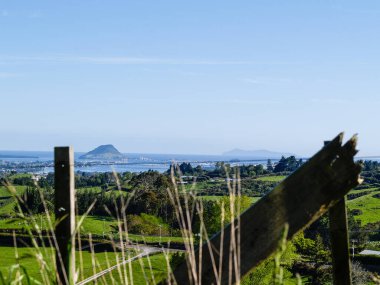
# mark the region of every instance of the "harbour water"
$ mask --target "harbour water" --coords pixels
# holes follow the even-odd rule
[[[120,172],[141,172],[151,170],[162,172],[167,171],[172,163],[179,163],[186,162],[191,163],[193,167],[200,165],[205,169],[211,169],[215,167],[215,163],[221,161],[235,165],[248,165],[267,164],[267,158],[243,158],[237,159],[233,157],[228,157],[220,155],[197,155],[175,154],[155,154],[133,153],[126,153],[127,160],[121,161],[85,161],[78,158],[83,154],[79,152],[74,154],[75,162],[75,171],[88,172],[109,172],[113,171]],[[0,171],[8,171],[13,170],[19,172],[48,173],[53,171],[54,163],[53,165],[54,152],[32,151],[0,151]],[[356,159],[380,161],[380,157],[370,157],[360,158]],[[278,158],[272,158],[271,160],[274,164],[280,159]],[[303,158],[304,162],[308,158]]]
[[[172,163],[179,163],[186,162],[191,163],[193,167],[200,165],[205,169],[211,169],[215,167],[215,163],[219,161],[223,161],[232,165],[266,164],[268,159],[237,159],[232,157],[228,157],[220,155],[196,155],[174,154],[155,154],[133,153],[126,153],[127,160],[121,161],[116,161],[112,162],[106,161],[85,161],[78,158],[84,153],[75,153],[74,157],[75,161],[75,171],[88,172],[108,172],[112,171],[121,172],[141,172],[151,170],[162,172],[167,171]],[[54,152],[29,151],[0,151],[0,171],[7,167],[12,166],[13,171],[22,172],[45,173],[53,172],[53,166]],[[272,159],[273,163],[279,159]]]

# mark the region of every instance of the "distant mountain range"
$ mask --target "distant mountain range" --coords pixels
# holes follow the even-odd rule
[[[233,158],[241,158],[262,159],[267,159],[272,158],[274,159],[281,158],[281,156],[285,156],[286,157],[294,155],[294,154],[289,153],[285,153],[275,152],[267,150],[250,150],[234,149],[223,153],[223,156],[227,156]]]
[[[126,156],[118,151],[113,145],[109,144],[107,145],[102,145],[87,153],[79,157],[79,159],[94,160],[119,160],[126,159]]]

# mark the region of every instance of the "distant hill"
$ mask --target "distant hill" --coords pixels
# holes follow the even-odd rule
[[[126,156],[119,152],[113,145],[109,144],[107,145],[102,145],[87,153],[79,157],[79,159],[94,160],[119,160],[124,159],[127,157]]]
[[[246,158],[257,159],[263,159],[274,158],[272,159],[281,158],[282,155],[283,156],[287,157],[295,154],[285,153],[275,152],[267,150],[250,150],[234,149],[230,151],[228,151],[223,153],[223,156],[226,156],[236,158],[243,158],[248,159]]]

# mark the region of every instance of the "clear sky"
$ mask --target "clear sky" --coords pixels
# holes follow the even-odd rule
[[[236,147],[246,149],[265,149],[310,155],[320,148],[323,140],[332,138],[341,131],[346,131],[346,138],[359,132],[361,155],[380,155],[379,139],[380,81],[380,1],[267,1],[237,1],[95,0],[48,1],[32,0],[0,0],[0,150],[52,150],[53,146],[70,144],[78,151],[87,151],[101,144],[110,143],[125,152],[218,154]]]

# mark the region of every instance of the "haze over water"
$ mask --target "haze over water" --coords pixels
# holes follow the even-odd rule
[[[120,162],[116,161],[87,161],[78,158],[85,153],[79,152],[75,152],[74,157],[76,162],[75,171],[88,172],[109,172],[113,171],[120,172],[141,172],[151,170],[162,172],[168,171],[171,162],[179,163],[188,162],[195,166],[200,165],[205,169],[209,169],[214,168],[216,161],[223,161],[232,165],[267,164],[267,158],[243,158],[231,157],[220,155],[197,155],[175,154],[152,154],[126,153],[127,161]],[[5,162],[12,162],[16,164],[40,162],[46,166],[37,168],[36,173],[46,173],[53,172],[53,167],[54,153],[45,151],[0,151],[0,161]],[[358,157],[357,159],[380,161],[380,157]],[[277,162],[279,158],[270,158],[273,163]],[[86,166],[85,162],[89,162]]]
[[[124,172],[128,171],[133,172],[139,172],[151,170],[155,170],[161,172],[167,171],[172,162],[182,163],[180,162],[189,162],[193,165],[200,165],[204,168],[213,168],[216,161],[221,161],[230,162],[234,165],[247,164],[267,164],[267,159],[241,159],[238,161],[233,157],[218,155],[197,155],[175,154],[140,154],[136,153],[130,154],[126,154],[127,158],[127,162],[107,161],[91,162],[86,166],[81,164],[87,161],[78,158],[85,153],[77,152],[74,155],[75,162],[80,162],[80,166],[76,166],[76,171],[91,172],[111,172],[109,171]],[[53,172],[53,166],[52,162],[54,158],[54,152],[28,151],[0,151],[0,160],[18,163],[22,163],[43,162],[50,166],[44,167],[36,172]],[[13,158],[7,157],[9,156],[13,156]],[[278,159],[273,159],[271,160],[275,161]]]

